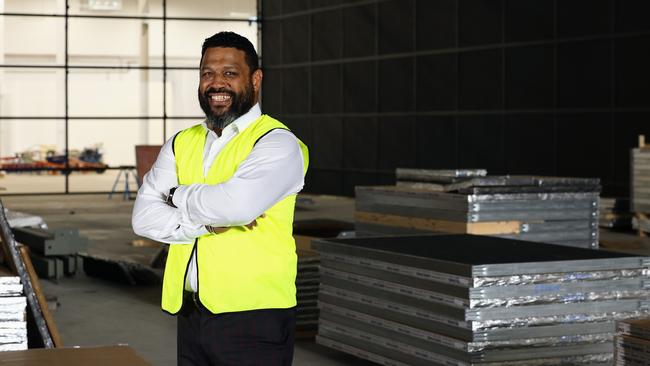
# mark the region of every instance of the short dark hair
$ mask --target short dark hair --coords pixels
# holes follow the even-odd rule
[[[202,46],[201,59],[201,63],[205,53],[208,48],[218,47],[229,48],[234,48],[243,51],[245,54],[245,59],[251,73],[259,68],[259,61],[257,53],[254,48],[253,44],[246,38],[236,33],[228,31],[224,31],[215,34],[205,40]]]

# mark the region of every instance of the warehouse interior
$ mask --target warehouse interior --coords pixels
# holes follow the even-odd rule
[[[293,365],[633,365],[650,363],[637,349],[650,349],[650,292],[645,285],[650,275],[650,137],[650,2],[637,0],[0,0],[0,195],[9,229],[2,232],[0,279],[0,352],[0,363],[69,365],[110,363],[176,365],[176,319],[160,310],[160,296],[168,245],[135,235],[131,223],[134,201],[143,178],[165,141],[206,118],[196,98],[203,39],[221,31],[233,31],[247,37],[258,51],[263,72],[261,111],[283,122],[309,149],[309,168],[296,202],[294,230],[297,246],[298,323]],[[47,252],[37,240],[45,236],[72,252]],[[21,323],[1,318],[9,310],[25,315]],[[29,353],[34,350],[69,353]]]

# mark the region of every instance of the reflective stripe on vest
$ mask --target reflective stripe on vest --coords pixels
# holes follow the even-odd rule
[[[265,212],[265,217],[257,220],[257,226],[251,230],[244,227],[232,227],[221,234],[206,234],[196,239],[194,244],[172,244],[169,249],[163,281],[162,309],[174,315],[182,308],[185,277],[193,250],[197,250],[198,282],[199,296],[202,304],[213,313],[218,313],[273,308],[288,308],[296,305],[296,292],[295,283],[297,259],[292,231],[296,195],[290,195]],[[203,171],[203,157],[207,131],[201,124],[181,131],[174,140],[174,147],[179,185],[198,184],[219,184],[231,178],[239,165],[250,153],[258,139],[270,131],[278,128],[287,129],[285,125],[267,115],[263,115],[229,141],[216,157],[205,177]],[[298,139],[303,156],[305,173],[308,166],[308,151],[306,146]]]

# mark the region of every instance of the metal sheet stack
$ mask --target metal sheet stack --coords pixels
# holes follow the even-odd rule
[[[641,212],[650,213],[650,147],[632,149],[631,165],[632,177],[632,187],[631,196],[632,210],[635,212]]]
[[[602,365],[611,364],[615,321],[648,315],[650,311],[650,290],[646,289],[650,258],[626,254],[474,235],[424,235],[416,236],[317,240],[313,243],[321,257],[321,286],[319,292],[320,313],[317,343],[386,365],[552,365],[579,364]]]
[[[26,299],[23,295],[23,287],[18,276],[12,275],[0,268],[0,351],[10,351],[23,350],[27,349],[26,309]]]
[[[317,328],[318,316],[317,300],[319,281],[320,278],[318,269],[320,261],[317,253],[311,250],[298,248],[297,251],[298,260],[296,284],[297,292],[296,325],[297,337],[308,336],[313,337]]]
[[[356,187],[356,204],[355,223],[358,236],[414,234],[432,232],[481,234],[531,241],[589,248],[598,248],[599,195],[601,186],[599,179],[525,176],[488,176],[484,170],[455,170],[449,171],[397,169],[398,184],[393,186]]]
[[[646,145],[643,138],[640,138],[640,147],[632,150],[631,157],[631,170],[632,174],[631,181],[631,206],[632,210],[635,214],[633,221],[633,225],[635,229],[639,230],[639,233],[650,233],[650,198],[650,146]]]
[[[608,198],[600,197],[599,214],[599,226],[603,228],[614,229],[630,229],[631,227],[632,215],[630,211],[629,200],[625,198]]]
[[[632,319],[623,321],[617,322],[617,334],[615,338],[615,365],[620,366],[626,365],[635,366],[644,366],[650,364],[650,319]]]

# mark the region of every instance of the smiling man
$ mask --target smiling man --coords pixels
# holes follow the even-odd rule
[[[205,40],[202,49],[198,98],[206,117],[204,122],[182,131],[166,142],[150,172],[145,175],[134,206],[132,225],[136,234],[170,244],[163,281],[162,310],[178,316],[178,365],[290,365],[292,361],[296,298],[295,278],[297,261],[292,231],[296,195],[302,189],[308,164],[307,147],[281,123],[267,115],[262,115],[258,104],[263,75],[254,46],[245,38],[232,32],[220,32]]]

